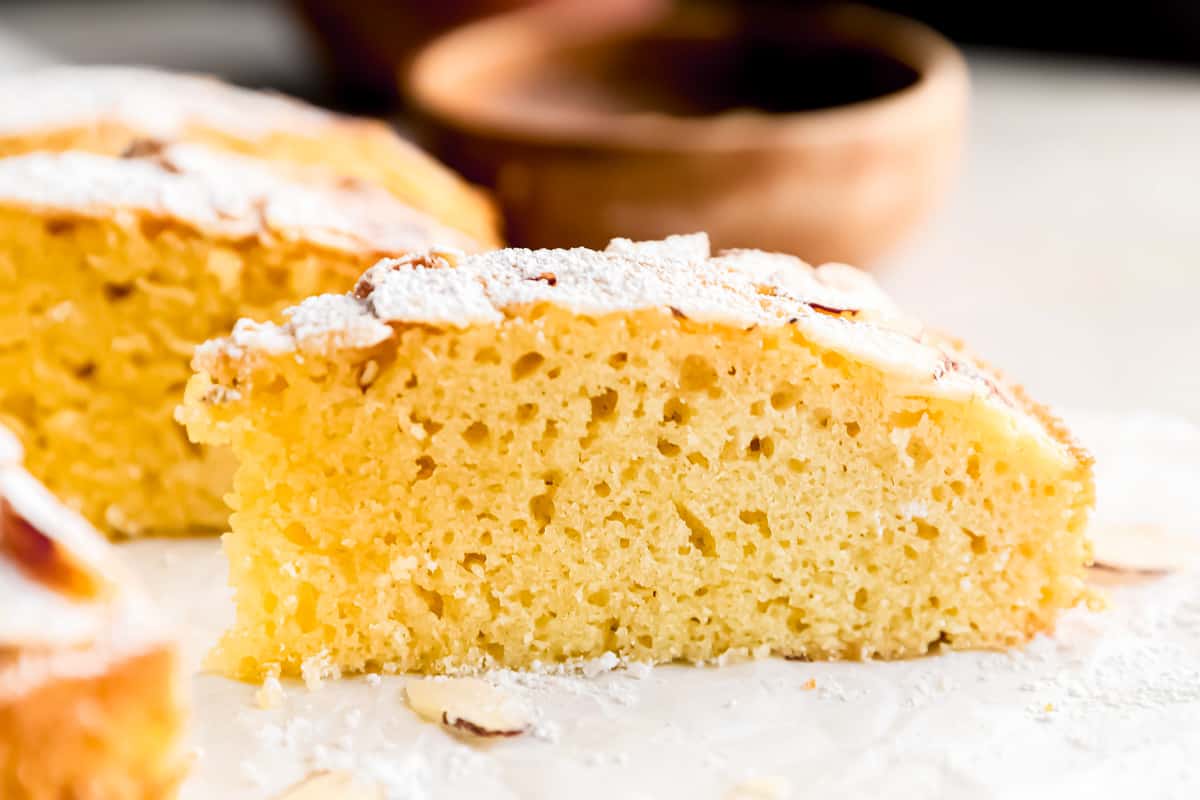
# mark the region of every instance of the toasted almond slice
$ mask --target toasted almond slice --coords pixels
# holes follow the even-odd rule
[[[452,678],[446,679],[428,678],[409,681],[405,688],[409,705],[419,715],[430,722],[439,722],[451,728],[481,737],[515,736],[525,732],[533,725],[529,709],[505,692],[480,679],[468,678]]]
[[[109,587],[107,581],[95,568],[79,558],[61,543],[45,534],[18,512],[6,499],[0,498],[0,555],[7,556],[29,577],[51,589],[73,598],[94,599],[104,595]]]
[[[1094,564],[1089,568],[1086,578],[1089,584],[1098,587],[1109,587],[1133,585],[1154,581],[1162,577],[1166,573],[1132,571],[1100,564]]]
[[[313,773],[276,796],[274,800],[383,800],[383,794],[377,785],[361,781],[352,774],[344,771],[322,771]]]
[[[1092,531],[1094,550],[1094,571],[1121,573],[1144,576],[1154,576],[1200,568],[1200,531],[1190,535],[1171,531],[1157,524],[1100,526]]]

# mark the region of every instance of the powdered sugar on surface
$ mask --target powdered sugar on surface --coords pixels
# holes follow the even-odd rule
[[[262,800],[317,767],[346,769],[381,783],[389,798],[657,799],[772,796],[787,798],[1195,798],[1200,793],[1200,575],[1182,574],[1114,589],[1108,611],[1069,613],[1054,637],[1040,637],[1023,649],[1000,653],[958,652],[901,662],[811,663],[774,659],[734,660],[722,667],[623,665],[615,654],[568,667],[548,666],[530,672],[494,671],[483,677],[537,709],[533,733],[480,746],[418,719],[403,702],[404,676],[368,676],[328,680],[315,692],[288,680],[281,703],[264,711],[254,702],[258,688],[198,673],[195,741],[205,752],[183,790],[182,800]],[[1100,501],[1096,524],[1169,524],[1200,536],[1200,493],[1186,490],[1200,472],[1200,431],[1184,422],[1148,415],[1129,418],[1071,415],[1080,438],[1097,454]],[[216,541],[135,542],[122,548],[172,615],[186,623],[194,657],[214,641],[230,610]],[[164,548],[182,554],[165,567]]]

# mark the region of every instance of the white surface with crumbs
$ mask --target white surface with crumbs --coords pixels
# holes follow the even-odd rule
[[[966,652],[898,662],[810,663],[772,659],[707,668],[622,666],[613,657],[590,662],[581,671],[499,672],[485,677],[532,708],[535,721],[529,733],[481,744],[419,719],[404,702],[405,676],[326,680],[312,692],[296,680],[263,689],[207,674],[195,677],[197,761],[181,800],[267,800],[315,769],[347,770],[381,785],[388,800],[460,798],[713,798],[989,797],[1193,798],[1200,792],[1200,577],[1192,573],[1143,580],[1111,589],[1111,609],[1098,614],[1079,610],[1065,617],[1056,636],[1007,653]],[[1200,538],[1200,430],[1181,421],[1149,416],[1124,418],[1071,415],[1072,426],[1097,457],[1099,492],[1096,525],[1158,525]],[[224,568],[217,541],[136,542],[122,548],[167,610],[184,624],[195,664],[232,613],[223,586]]]

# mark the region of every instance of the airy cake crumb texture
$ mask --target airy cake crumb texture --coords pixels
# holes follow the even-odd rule
[[[277,670],[292,674],[318,653],[346,671],[455,671],[594,658],[610,651],[635,662],[707,661],[728,652],[772,652],[799,658],[905,657],[944,647],[1004,647],[1026,640],[1084,597],[1083,571],[1090,552],[1082,530],[1092,498],[1090,461],[1043,410],[961,349],[902,316],[862,274],[845,267],[813,269],[792,258],[743,251],[710,257],[702,236],[657,243],[616,242],[607,252],[510,250],[470,258],[438,253],[373,267],[350,295],[307,300],[282,324],[241,324],[234,335],[199,348],[182,418],[200,443],[231,443],[238,463],[228,548],[238,619],[211,659],[220,670],[249,679]]]

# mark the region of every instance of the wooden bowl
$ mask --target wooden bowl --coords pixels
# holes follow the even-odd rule
[[[809,260],[868,263],[921,220],[945,191],[961,152],[967,96],[965,61],[949,42],[922,24],[854,4],[814,8],[630,5],[623,14],[596,14],[605,4],[564,3],[531,8],[469,25],[437,39],[416,57],[407,87],[429,124],[430,146],[469,178],[493,187],[504,209],[511,242],[525,246],[603,246],[611,237],[654,238],[677,232],[707,231],[717,247],[751,247],[795,253]]]

